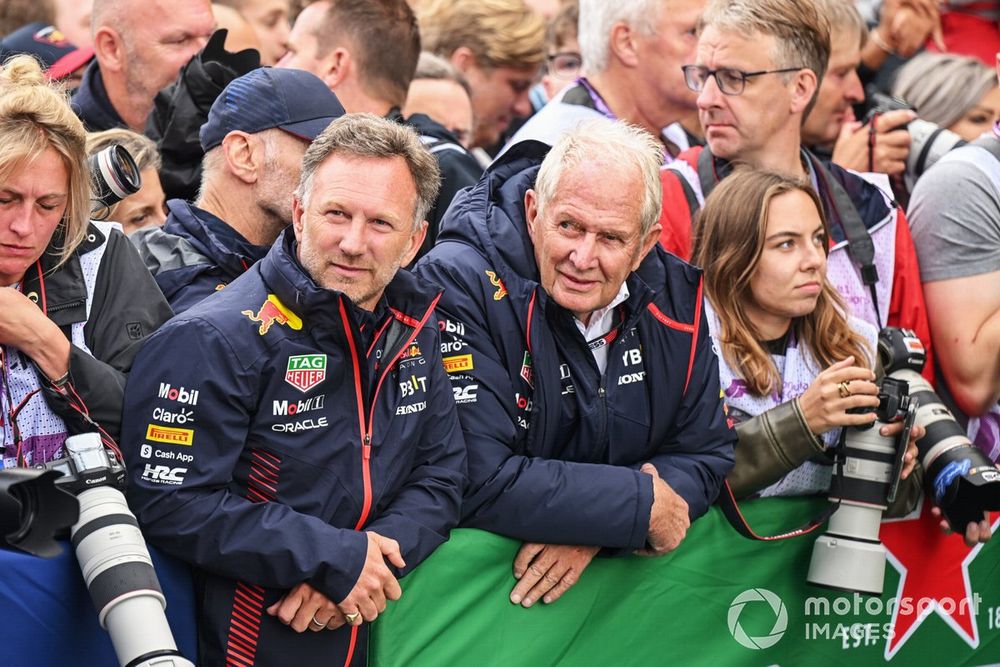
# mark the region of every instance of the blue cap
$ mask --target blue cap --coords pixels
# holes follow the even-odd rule
[[[311,142],[334,120],[346,113],[336,96],[318,77],[305,70],[268,68],[256,69],[230,82],[211,106],[207,120],[200,128],[200,143],[205,152],[219,145],[230,131],[256,133],[275,127]]]

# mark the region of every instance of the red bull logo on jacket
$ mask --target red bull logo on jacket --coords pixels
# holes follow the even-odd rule
[[[302,330],[302,320],[293,312],[281,303],[275,294],[269,294],[266,300],[256,313],[251,310],[244,310],[240,312],[254,322],[259,323],[258,331],[261,336],[266,335],[274,323],[290,327],[294,330]]]
[[[498,289],[494,294],[492,298],[496,301],[502,300],[508,293],[503,281],[498,277],[494,271],[487,270],[485,273],[492,285]]]

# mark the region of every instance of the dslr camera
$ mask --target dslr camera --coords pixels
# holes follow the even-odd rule
[[[920,176],[948,152],[967,143],[957,134],[928,121],[916,117],[904,126],[911,135],[911,144],[904,175],[904,179],[907,190],[911,191]],[[903,100],[889,96],[870,86],[865,93],[870,106],[865,118],[866,123],[871,123],[876,115],[903,109],[917,111],[915,107]]]
[[[963,534],[968,523],[982,520],[984,511],[1000,510],[1000,470],[971,442],[953,416],[920,373],[927,358],[922,343],[912,330],[887,327],[880,332],[878,346],[879,360],[886,374],[881,381],[876,421],[870,426],[844,428],[829,498],[840,505],[830,518],[828,530],[815,541],[807,579],[808,583],[831,588],[878,595],[882,593],[887,549],[878,540],[882,513],[895,498],[910,428],[915,424],[925,427],[926,435],[918,441],[918,459],[924,470],[924,490],[941,510],[954,531]],[[905,427],[894,439],[879,435],[881,425],[902,420]]]
[[[98,614],[100,623],[110,634],[115,651],[122,666],[135,667],[194,667],[179,653],[164,613],[166,601],[159,583],[143,536],[122,492],[126,483],[126,471],[121,460],[105,446],[99,433],[84,433],[68,437],[65,442],[67,457],[36,466],[36,471],[46,475],[63,474],[55,479],[56,488],[74,495],[79,504],[79,513],[71,529],[71,540],[89,592]]]

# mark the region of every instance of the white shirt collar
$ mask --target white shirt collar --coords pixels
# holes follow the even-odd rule
[[[589,320],[589,324],[585,325],[582,321],[574,317],[576,324],[587,340],[606,333],[610,328],[610,322],[613,318],[614,309],[629,298],[630,294],[626,283],[623,282],[615,298],[606,306],[593,312]]]

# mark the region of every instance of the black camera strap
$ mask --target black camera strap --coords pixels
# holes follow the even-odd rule
[[[848,253],[859,267],[862,282],[869,288],[878,326],[881,326],[882,320],[875,286],[879,279],[877,268],[875,264],[875,248],[870,234],[850,196],[841,184],[819,160],[811,159],[813,166],[817,173],[824,181],[833,203],[839,221],[848,241]]]
[[[762,535],[753,529],[743,514],[728,481],[724,481],[717,502],[723,514],[733,528],[745,538],[760,541],[775,541],[803,536],[813,532],[827,522],[840,506],[839,502],[829,502],[824,510],[800,526],[774,535]],[[843,453],[844,431],[842,431],[840,442],[837,449],[837,455],[834,465],[834,477],[841,485],[843,482],[843,468],[844,460]]]

